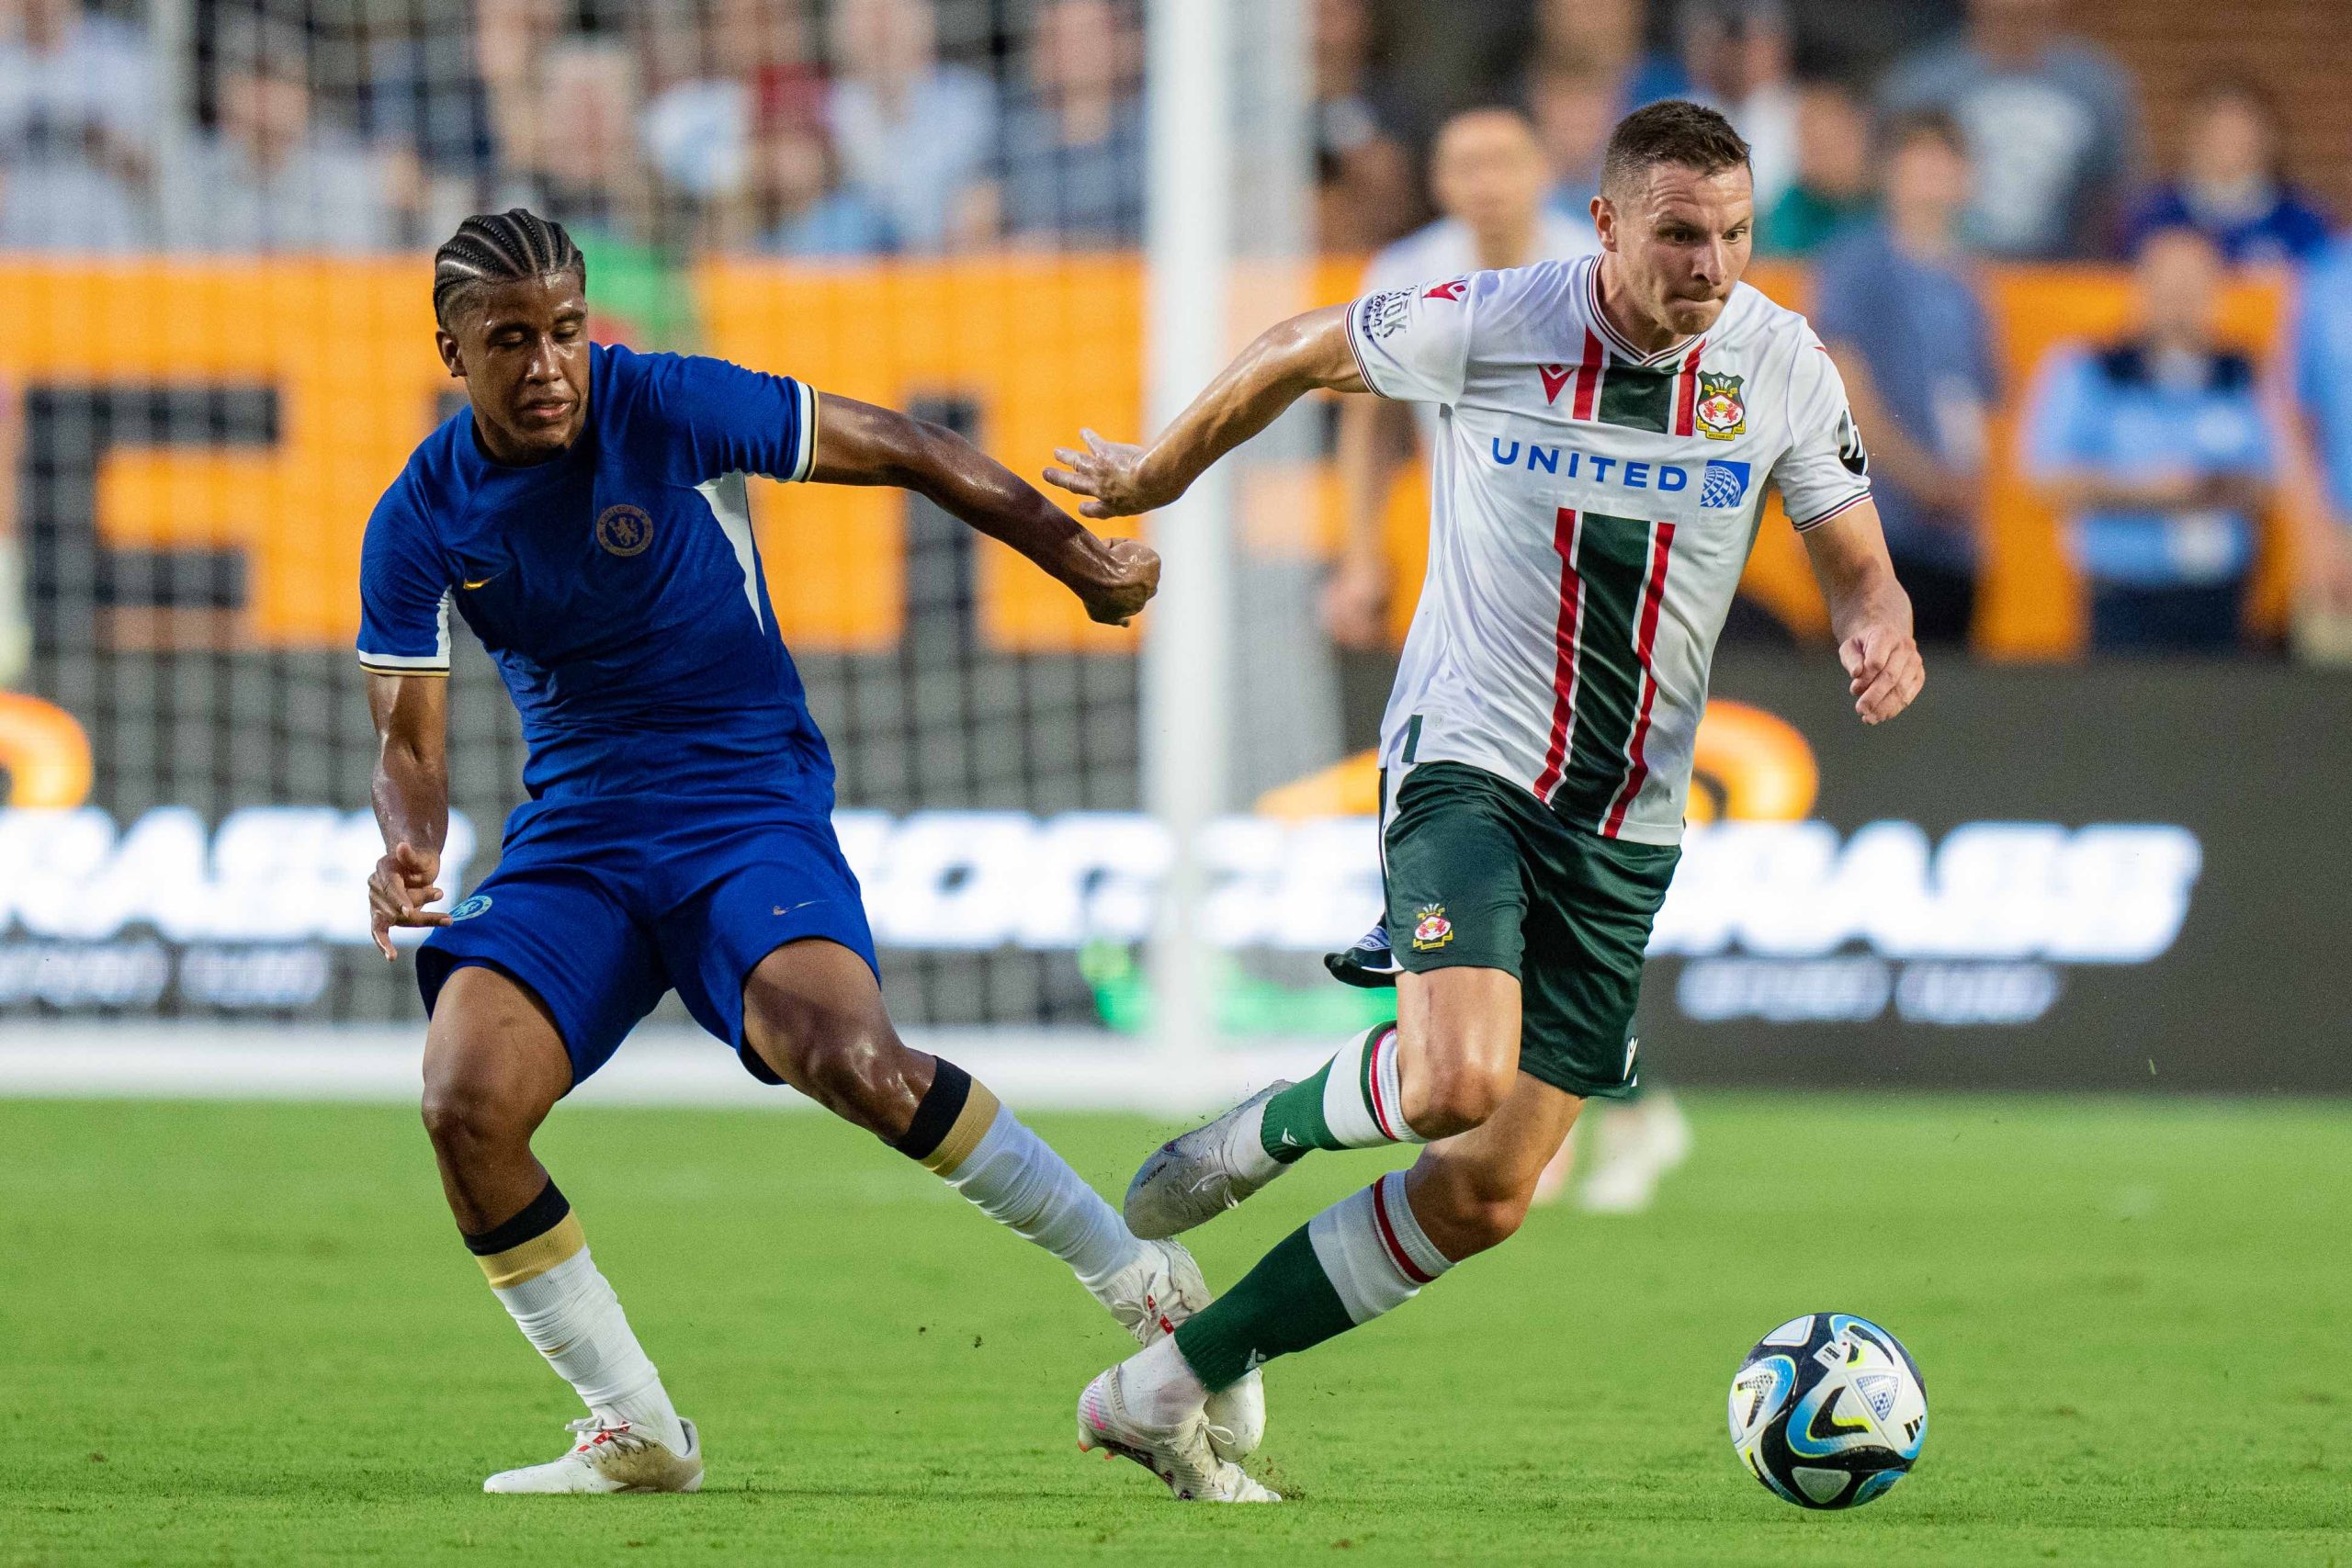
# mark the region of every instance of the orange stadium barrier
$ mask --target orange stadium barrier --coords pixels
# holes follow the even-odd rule
[[[9,383],[266,386],[277,394],[277,440],[270,448],[115,446],[100,461],[96,502],[99,543],[122,549],[242,549],[250,570],[240,640],[273,647],[331,647],[354,635],[358,545],[368,508],[432,422],[451,385],[435,358],[421,257],[362,261],[155,259],[121,263],[0,260],[0,296],[11,300],[9,331],[0,334],[0,378]],[[889,403],[943,397],[976,410],[982,444],[1017,470],[1031,475],[1083,424],[1130,435],[1140,426],[1144,288],[1134,257],[1009,257],[959,262],[820,266],[732,259],[706,265],[695,276],[708,351],[798,375],[831,392]],[[889,492],[818,487],[786,498],[770,489],[756,511],[779,618],[787,639],[815,649],[888,648],[903,623],[902,503]],[[1980,648],[2000,658],[2061,659],[2081,646],[2083,601],[2051,516],[2024,491],[2011,467],[2015,416],[1997,419]],[[2062,338],[2106,336],[2128,325],[2129,290],[2121,276],[2097,268],[1995,270],[1987,283],[2011,399],[2021,394],[2043,352]],[[1115,649],[1131,645],[1086,621],[1069,596],[1001,550],[989,549],[981,564],[980,630],[1004,649]],[[1303,472],[1257,471],[1243,495],[1240,539],[1261,554],[1329,553],[1337,534],[1335,483],[1324,466]],[[1747,578],[1748,590],[1803,632],[1820,631],[1825,619],[1794,536],[1769,519]],[[1399,577],[1399,636],[1425,561],[1426,488],[1419,479],[1397,488],[1387,533]],[[2274,341],[2285,291],[2275,282],[2250,279],[2231,289],[2225,335],[2257,349]],[[2290,577],[2286,529],[2272,527],[2257,573],[2256,616],[2276,626]],[[1334,259],[1313,269],[1312,299],[1334,302],[1352,294],[1360,266]],[[1753,281],[1778,299],[1803,307],[1803,274],[1789,267],[1758,267]]]

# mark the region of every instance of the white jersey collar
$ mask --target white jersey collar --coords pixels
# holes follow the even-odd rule
[[[1645,354],[1633,346],[1613,325],[1603,311],[1599,279],[1602,257],[1595,255],[1586,268],[1585,287],[1589,317],[1595,331],[1613,356],[1638,367],[1661,367],[1684,355],[1695,345],[1704,345],[1705,334],[1699,334],[1678,341],[1657,352]]]

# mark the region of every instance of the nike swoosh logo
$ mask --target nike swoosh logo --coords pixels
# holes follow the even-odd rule
[[[499,574],[493,575],[478,580],[464,580],[463,584],[464,589],[468,591],[474,591],[485,586],[495,579]]]
[[[799,902],[790,907],[772,906],[772,916],[782,916],[821,901],[818,898]]]

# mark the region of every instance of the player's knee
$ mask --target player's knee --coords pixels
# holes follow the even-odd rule
[[[1420,1082],[1408,1088],[1408,1109],[1414,1132],[1431,1140],[1466,1132],[1482,1124],[1498,1110],[1511,1090],[1515,1068],[1483,1058],[1479,1054],[1450,1052],[1425,1061],[1419,1076]]]
[[[422,1119],[429,1139],[440,1154],[455,1162],[485,1151],[503,1149],[519,1140],[527,1145],[531,1125],[528,1115],[519,1107],[503,1103],[497,1095],[459,1077],[427,1081],[421,1105]]]
[[[860,1123],[874,1126],[893,1119],[884,1114],[891,1091],[904,1080],[899,1061],[907,1053],[891,1032],[847,1024],[829,1033],[799,1043],[794,1053],[797,1074],[794,1081],[820,1104]]]

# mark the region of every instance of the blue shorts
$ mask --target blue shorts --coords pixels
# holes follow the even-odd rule
[[[510,817],[499,866],[451,910],[452,924],[435,930],[418,952],[418,980],[428,1015],[450,973],[469,964],[498,969],[531,989],[552,1014],[571,1061],[575,1087],[605,1064],[630,1030],[673,987],[701,1027],[731,1045],[756,1077],[775,1081],[744,1043],[743,983],[764,956],[785,943],[815,937],[835,942],[876,964],[857,883],[839,848],[829,818],[771,798],[634,798],[529,802]]]

